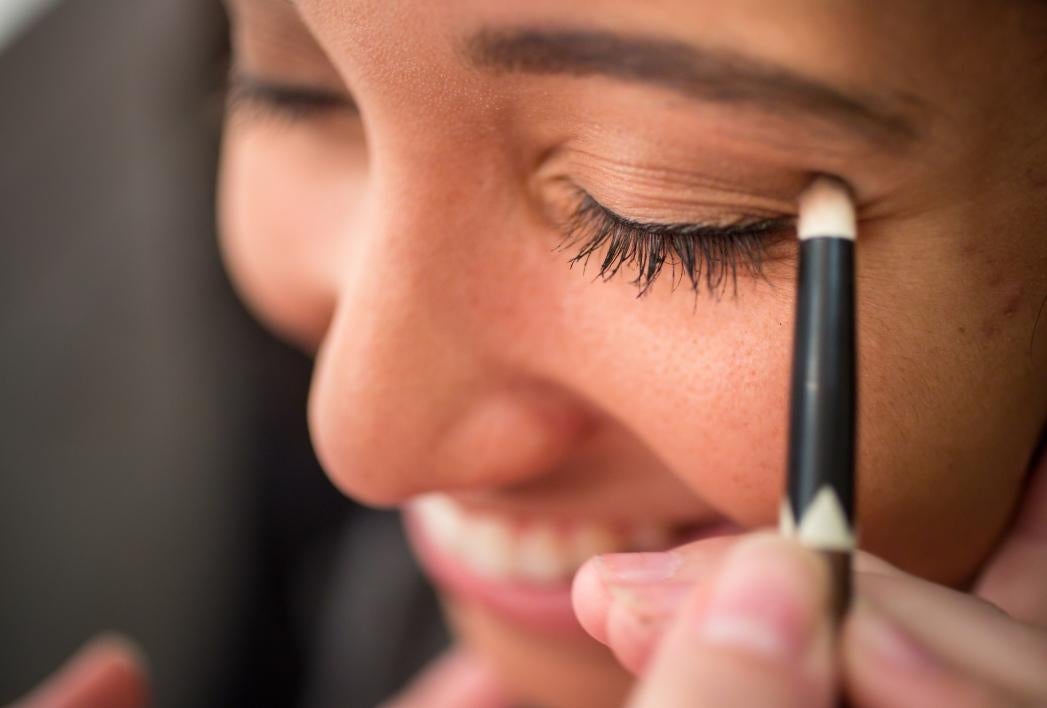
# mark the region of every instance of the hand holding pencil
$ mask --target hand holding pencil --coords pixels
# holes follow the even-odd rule
[[[628,560],[624,553],[611,564],[588,563],[575,578],[575,611],[589,633],[608,647],[640,679],[632,708],[676,706],[830,706],[841,692],[852,707],[887,707],[1047,705],[1047,618],[1042,599],[1047,596],[1047,538],[1042,521],[1047,518],[1047,455],[1042,455],[1016,522],[967,593],[926,581],[861,551],[854,555],[854,595],[849,614],[834,631],[830,617],[831,578],[818,554],[791,540],[768,533],[700,541],[673,550],[675,572],[655,583],[634,583],[625,572]],[[621,578],[606,574],[607,567],[624,569]]]

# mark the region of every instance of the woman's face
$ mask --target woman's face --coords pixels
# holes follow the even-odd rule
[[[676,533],[712,534],[775,523],[783,481],[795,255],[787,228],[796,196],[814,173],[835,174],[852,185],[859,209],[860,519],[862,546],[930,579],[959,584],[975,570],[1008,519],[1047,416],[1047,314],[1034,329],[1047,292],[1047,66],[1042,44],[1047,12],[1038,2],[749,0],[452,1],[232,0],[236,71],[225,145],[220,215],[227,261],[242,294],[264,322],[317,355],[309,414],[316,450],[334,484],[365,504],[404,505],[434,491],[413,525],[416,543],[443,584],[458,634],[497,663],[516,692],[549,705],[612,704],[625,683],[602,650],[556,625],[548,605],[562,606],[566,576],[585,553],[669,544]],[[657,246],[655,234],[699,252],[694,259]],[[592,257],[570,263],[589,244]]]

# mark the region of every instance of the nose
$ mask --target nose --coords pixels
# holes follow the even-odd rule
[[[592,426],[591,415],[582,402],[535,365],[534,348],[556,346],[531,330],[521,284],[536,274],[524,271],[535,259],[520,252],[531,246],[507,233],[506,223],[490,216],[511,209],[492,193],[465,196],[444,178],[427,179],[424,170],[416,170],[411,178],[374,183],[366,201],[366,213],[351,235],[335,289],[334,315],[318,354],[308,411],[314,446],[327,473],[341,490],[363,502],[378,506],[394,505],[425,491],[487,488],[514,483],[547,473],[586,437]]]

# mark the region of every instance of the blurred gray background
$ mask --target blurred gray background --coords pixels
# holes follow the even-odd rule
[[[370,706],[397,687],[446,641],[433,600],[405,553],[395,517],[356,508],[332,489],[312,457],[304,422],[309,361],[262,333],[238,304],[220,267],[213,229],[213,191],[227,47],[224,16],[217,0],[0,0],[0,593],[0,705],[24,693],[95,633],[117,629],[141,643],[150,657],[157,706]]]

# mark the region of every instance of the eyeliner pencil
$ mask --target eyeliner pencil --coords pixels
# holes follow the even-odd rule
[[[855,548],[854,505],[855,490],[854,471],[856,409],[854,255],[856,232],[855,210],[847,187],[833,178],[819,177],[800,195],[798,220],[799,260],[788,441],[787,483],[780,516],[780,532],[823,554],[830,568],[833,618],[839,622],[849,606],[851,591],[851,554]]]

